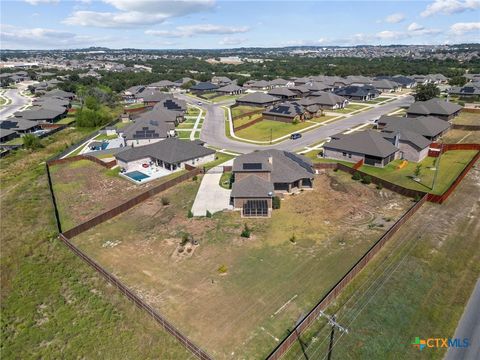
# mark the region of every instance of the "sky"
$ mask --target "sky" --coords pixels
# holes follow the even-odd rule
[[[183,49],[187,48],[206,49],[248,47],[278,47],[300,45],[330,46],[409,44],[450,44],[480,41],[480,0],[433,0],[413,1],[409,0],[363,1],[301,1],[271,0],[267,1],[189,0],[2,0],[0,4],[0,49],[68,49],[94,46],[116,48],[166,49]]]

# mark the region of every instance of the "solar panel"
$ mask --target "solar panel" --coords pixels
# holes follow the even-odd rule
[[[262,169],[262,164],[260,163],[244,163],[243,165],[243,169],[246,170],[258,170]]]

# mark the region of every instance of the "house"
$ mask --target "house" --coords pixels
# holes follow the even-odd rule
[[[348,75],[345,80],[348,85],[358,86],[367,85],[371,85],[372,83],[372,79],[368,77],[360,75]]]
[[[288,89],[296,94],[296,97],[301,98],[309,95],[313,90],[306,85],[298,85],[291,87]]]
[[[299,103],[305,106],[316,105],[320,106],[321,109],[339,109],[343,108],[348,105],[348,100],[345,98],[334,93],[330,92],[321,91],[317,91],[312,93],[310,97],[300,100]]]
[[[283,100],[291,100],[297,97],[297,93],[293,92],[289,88],[285,87],[274,87],[274,88],[268,91],[268,94],[279,98]]]
[[[150,106],[152,107],[163,100],[169,98],[169,95],[161,92],[160,91],[148,90],[144,90],[141,94],[141,101],[143,101],[145,107],[146,106]]]
[[[215,160],[215,151],[205,147],[195,142],[173,138],[168,139],[148,145],[139,147],[131,147],[116,154],[115,157],[119,166],[127,172],[145,170],[145,164],[149,167],[160,168],[172,172],[185,168],[186,165],[194,166],[198,166]]]
[[[363,160],[364,164],[378,167],[382,167],[399,157],[399,149],[390,141],[384,138],[380,132],[369,130],[366,131],[354,132],[350,134],[340,134],[332,136],[330,141],[323,145],[324,150],[323,157],[333,159],[352,162],[356,162]]]
[[[147,84],[147,88],[156,90],[169,89],[173,88],[178,87],[178,84],[168,80],[160,80],[162,81],[155,82],[148,85]]]
[[[187,110],[187,105],[186,101],[179,99],[175,98],[172,96],[167,95],[167,96],[154,105],[153,110],[159,109],[162,108],[169,110],[178,112],[182,117]],[[183,122],[183,119],[179,119],[179,122]]]
[[[215,91],[221,95],[239,95],[244,93],[244,88],[235,84],[229,84],[227,85],[226,85],[216,89]]]
[[[9,130],[14,131],[20,135],[34,132],[41,129],[41,127],[39,123],[35,121],[32,121],[21,118],[11,118],[4,120],[0,121],[0,128],[4,130]]]
[[[200,82],[190,87],[190,91],[197,93],[202,93],[213,92],[215,91],[220,87],[210,82]]]
[[[277,78],[273,80],[271,80],[269,84],[271,88],[284,87],[288,87],[293,86],[295,85],[293,81],[289,81],[281,78]]]
[[[289,152],[274,149],[270,150],[258,151],[240,156],[235,158],[232,169],[234,181],[232,187],[231,198],[231,202],[235,210],[241,211],[242,216],[249,217],[266,217],[271,215],[272,209],[272,199],[275,194],[283,194],[295,192],[301,189],[313,189],[314,172],[311,161],[306,157]]]
[[[455,87],[451,88],[448,92],[449,94],[466,98],[471,97],[480,97],[480,84],[479,82],[475,82],[473,83],[469,83],[465,85],[462,87]]]
[[[14,113],[15,118],[19,118],[31,121],[52,123],[56,122],[65,116],[68,110],[64,107],[54,108],[48,108],[48,109],[40,107],[41,108],[34,108],[32,109]]]
[[[399,87],[399,86],[397,82],[386,79],[382,79],[378,80],[371,81],[371,85],[381,92],[396,92]]]
[[[339,95],[351,100],[363,101],[367,101],[375,98],[379,96],[380,92],[371,85],[366,85],[358,86],[354,85],[350,85],[345,87],[334,90],[335,94]]]
[[[380,76],[375,79],[376,80],[380,80],[384,79],[392,81],[398,84],[399,87],[404,88],[408,88],[406,89],[412,88],[416,86],[416,81],[412,78],[400,75],[395,75],[397,76]]]
[[[431,141],[435,141],[448,131],[451,127],[450,123],[433,116],[424,116],[412,118],[406,117],[391,116],[383,115],[377,121],[377,129],[388,131],[403,130],[412,131],[421,135]]]
[[[280,101],[278,97],[263,93],[264,92],[254,92],[241,97],[236,100],[236,105],[242,105],[258,107],[265,107],[270,106]]]
[[[303,122],[307,117],[308,119],[308,114],[306,110],[303,106],[296,102],[282,102],[274,105],[266,109],[262,114],[263,118],[267,120],[271,120],[285,122],[289,123],[296,122]]]
[[[430,116],[438,117],[443,120],[449,121],[459,114],[462,109],[462,106],[446,101],[436,98],[425,101],[418,101],[412,104],[407,110],[407,117]]]
[[[252,90],[256,90],[263,91],[269,90],[271,86],[269,81],[264,80],[260,80],[258,81],[249,81],[244,84],[244,86]]]
[[[15,131],[10,129],[6,129],[0,128],[0,143],[4,143],[14,139],[20,135]]]
[[[142,146],[158,142],[166,139],[175,135],[175,126],[171,123],[146,116],[136,119],[134,123],[118,131],[125,141],[125,146],[129,146],[142,147]]]
[[[220,87],[231,84],[232,82],[232,80],[227,77],[223,76],[215,76],[211,78],[211,83]]]
[[[49,91],[44,94],[45,97],[49,97],[62,98],[72,100],[75,98],[75,94],[71,92],[67,92],[59,89],[56,89]]]
[[[145,91],[146,87],[145,85],[136,85],[138,86],[133,86],[124,91],[123,90],[122,96],[123,100],[128,103],[134,103],[137,99],[141,97],[142,92]]]

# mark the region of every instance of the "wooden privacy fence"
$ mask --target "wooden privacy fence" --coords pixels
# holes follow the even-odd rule
[[[299,322],[285,339],[271,352],[267,358],[269,360],[275,360],[281,358],[296,341],[301,334],[317,319],[321,311],[325,310],[328,305],[334,300],[347,285],[370,261],[406,221],[422,206],[426,200],[427,196],[423,196],[420,200],[413,205],[374,245],[370,248],[328,292],[303,319]]]
[[[480,125],[469,125],[457,124],[453,124],[451,127],[451,129],[463,130],[468,131],[480,131]]]
[[[364,165],[364,160],[362,159],[360,160],[356,163],[354,164],[353,169],[357,170],[358,169]]]
[[[138,204],[157,194],[166,190],[192,177],[201,173],[201,168],[197,168],[175,178],[167,181],[140,194],[122,204],[111,209],[75,227],[64,232],[64,235],[69,238],[76,236],[128,210]]]
[[[93,156],[89,155],[77,155],[75,156],[58,159],[48,160],[47,163],[49,166],[53,165],[57,165],[67,163],[74,162],[82,160],[86,160],[91,161],[100,165],[106,168],[110,169],[116,165],[116,160],[113,160],[109,162],[105,162]]]
[[[468,108],[464,107],[461,111],[463,112],[474,113],[480,113],[480,108]]]
[[[154,308],[149,305],[133,292],[117,278],[102,267],[72,243],[65,234],[60,234],[60,238],[65,245],[74,253],[106,279],[110,283],[118,289],[138,307],[146,312],[169,333],[175,337],[183,346],[194,354],[198,358],[204,360],[209,360],[213,359],[210,355],[194,343],[157,312]]]

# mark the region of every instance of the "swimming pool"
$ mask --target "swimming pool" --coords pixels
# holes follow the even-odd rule
[[[133,172],[125,173],[124,175],[129,177],[134,180],[140,182],[150,177],[150,176],[147,175],[139,171],[131,171]]]

